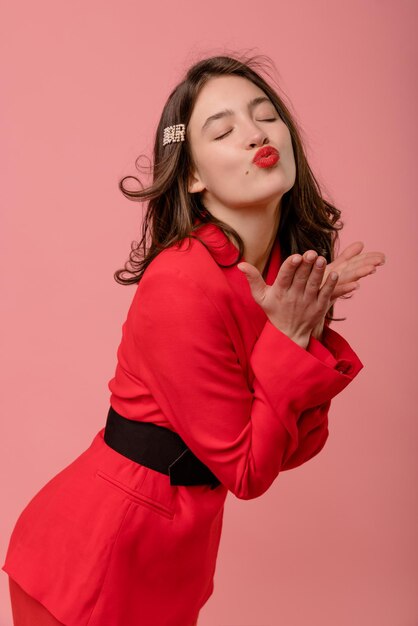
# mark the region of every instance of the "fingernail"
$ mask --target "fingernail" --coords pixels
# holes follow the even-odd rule
[[[321,257],[319,257],[316,261],[315,265],[318,267],[323,267],[325,264],[325,259]]]
[[[306,255],[306,260],[311,261],[316,257],[316,256],[315,252],[311,251],[309,251]]]
[[[333,270],[330,274],[330,278],[333,280],[336,280],[338,277],[338,273],[334,271]]]
[[[299,255],[297,255],[292,258],[292,263],[294,264],[298,264],[301,260],[302,257]]]

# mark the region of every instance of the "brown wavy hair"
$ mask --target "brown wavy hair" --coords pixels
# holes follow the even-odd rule
[[[232,265],[238,263],[244,252],[244,244],[237,231],[229,225],[213,216],[204,206],[199,193],[188,193],[188,179],[194,165],[187,135],[187,127],[197,98],[203,86],[213,77],[224,75],[238,75],[251,81],[267,94],[290,132],[296,164],[296,178],[293,187],[282,196],[278,234],[282,259],[294,253],[302,254],[309,249],[314,249],[330,262],[334,259],[339,230],[343,227],[339,210],[322,196],[320,187],[307,161],[299,128],[284,101],[261,74],[271,77],[266,67],[274,65],[266,55],[214,56],[200,60],[188,69],[184,78],[171,92],[162,111],[155,136],[153,162],[150,168],[152,175],[152,185],[138,190],[130,190],[123,184],[127,179],[135,179],[142,188],[141,181],[134,176],[126,176],[119,183],[119,188],[128,199],[149,202],[143,219],[141,240],[132,242],[129,257],[123,268],[116,271],[113,276],[118,283],[125,285],[139,282],[146,268],[159,252],[187,237],[197,237],[192,233],[200,224],[194,225],[195,216],[203,223],[209,222],[218,226],[235,240],[238,248],[237,258]],[[163,131],[165,127],[180,123],[186,124],[186,141],[163,145]],[[332,308],[327,317],[331,320]]]

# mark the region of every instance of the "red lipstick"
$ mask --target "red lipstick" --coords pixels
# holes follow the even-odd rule
[[[253,163],[259,167],[264,168],[271,167],[277,163],[280,158],[279,152],[275,148],[271,146],[264,146],[257,151],[253,159]]]

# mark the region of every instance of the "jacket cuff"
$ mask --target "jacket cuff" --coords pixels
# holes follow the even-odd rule
[[[344,338],[328,326],[324,326],[321,342],[311,336],[309,343],[307,347],[307,351],[318,359],[341,373],[354,378],[362,368],[363,364]]]
[[[310,343],[310,350],[306,350],[276,328],[268,318],[254,346],[250,361],[255,375],[275,410],[286,413],[284,403],[298,413],[302,411],[324,403],[331,399],[347,386],[363,366],[357,356],[346,341],[334,331],[328,328],[324,332],[324,346],[314,338]]]

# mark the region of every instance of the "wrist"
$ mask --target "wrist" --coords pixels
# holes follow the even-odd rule
[[[306,335],[302,336],[296,335],[288,335],[289,338],[302,348],[306,349],[309,343],[310,337]]]
[[[309,343],[310,337],[312,331],[307,332],[306,330],[303,332],[292,332],[286,329],[282,328],[276,323],[274,323],[272,319],[269,318],[272,324],[281,332],[297,344],[304,349],[306,349]]]
[[[313,329],[312,333],[312,337],[313,337],[319,341],[322,341],[323,337],[324,325],[324,319]]]

